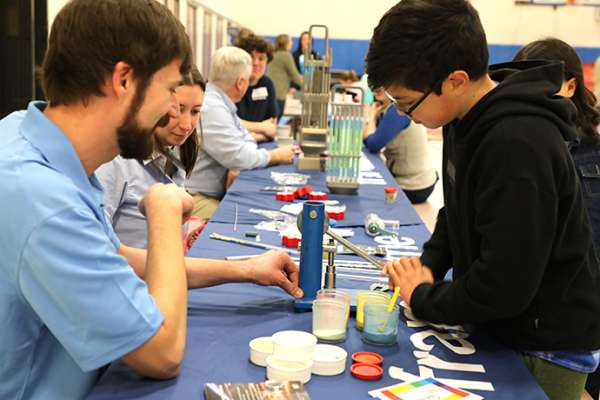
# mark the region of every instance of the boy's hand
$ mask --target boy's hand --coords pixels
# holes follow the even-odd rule
[[[299,279],[299,267],[290,257],[287,253],[280,251],[269,251],[259,256],[248,260],[249,272],[249,280],[257,284],[265,286],[273,285],[278,286],[294,297],[299,298],[303,296],[303,291],[298,287]]]
[[[423,265],[418,257],[401,257],[400,259],[387,263],[382,270],[382,275],[389,275],[389,284],[390,288],[400,287],[400,295],[406,304],[410,305],[410,302],[414,289],[422,283],[433,283],[434,279],[431,271],[427,266]]]

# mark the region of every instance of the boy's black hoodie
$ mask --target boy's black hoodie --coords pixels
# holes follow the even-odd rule
[[[425,246],[421,261],[431,268],[437,281],[433,284],[422,284],[415,289],[410,304],[416,316],[432,322],[453,324],[474,323],[511,347],[524,350],[600,349],[600,270],[592,245],[590,227],[583,203],[577,176],[566,143],[577,137],[574,125],[575,107],[569,100],[555,96],[563,80],[563,66],[559,62],[528,61],[491,67],[492,78],[500,84],[479,101],[463,118],[444,127],[443,176],[445,207],[440,211],[434,233]],[[452,283],[440,281],[450,267],[454,267]]]

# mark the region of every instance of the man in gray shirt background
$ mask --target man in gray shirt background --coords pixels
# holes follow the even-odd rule
[[[194,198],[194,215],[206,219],[212,216],[225,192],[228,171],[261,168],[271,165],[292,163],[294,155],[291,145],[271,150],[259,149],[255,140],[243,125],[236,113],[237,109],[235,103],[242,99],[248,87],[251,70],[251,57],[247,52],[236,47],[227,46],[217,50],[213,56],[204,101],[201,112],[200,148],[196,165],[185,186]]]

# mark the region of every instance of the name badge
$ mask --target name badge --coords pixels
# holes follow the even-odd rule
[[[266,87],[261,87],[257,88],[254,88],[252,92],[252,99],[253,101],[260,100],[265,100],[268,96],[268,92]]]

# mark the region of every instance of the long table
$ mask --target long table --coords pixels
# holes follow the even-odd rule
[[[202,399],[204,386],[207,382],[256,382],[266,380],[265,369],[248,362],[248,342],[255,337],[268,336],[278,331],[292,329],[312,331],[312,312],[295,312],[292,299],[280,289],[247,284],[227,284],[216,287],[189,291],[187,344],[180,376],[174,380],[160,381],[143,378],[121,363],[113,363],[95,387],[89,398],[94,399]],[[367,391],[402,382],[389,376],[390,368],[405,379],[432,375],[453,385],[462,387],[488,399],[514,400],[547,398],[535,382],[515,352],[502,346],[481,332],[465,333],[454,330],[437,330],[425,323],[414,319],[409,310],[405,309],[400,321],[397,345],[389,347],[372,346],[362,342],[352,317],[346,341],[340,344],[350,354],[359,351],[376,351],[385,357],[383,379],[373,382],[363,381],[351,377],[349,359],[345,373],[332,377],[313,376],[306,387],[312,399],[369,399]],[[395,257],[406,252],[419,252],[430,235],[401,190],[397,203],[390,205],[384,203],[382,185],[363,185],[358,196],[331,196],[347,205],[345,226],[353,230],[352,241],[361,244],[376,244],[386,247],[390,256]],[[259,254],[262,250],[210,239],[209,234],[213,232],[242,238],[261,218],[246,211],[251,207],[278,209],[282,203],[275,201],[273,193],[259,192],[261,187],[275,184],[269,177],[271,171],[296,171],[295,166],[281,166],[275,168],[243,172],[224,198],[215,217],[206,227],[190,252],[190,256],[220,258],[227,256]],[[366,235],[362,226],[365,213],[375,211],[384,219],[398,218],[401,222],[398,238],[382,237],[374,239]],[[389,185],[396,185],[392,177],[378,157],[367,155]],[[309,183],[317,190],[325,190],[323,176],[318,173],[310,173]],[[338,287],[365,288],[366,283],[342,278],[337,280]],[[280,244],[278,233],[261,231],[261,238],[264,243]],[[234,213],[236,202],[238,210],[237,224]]]

